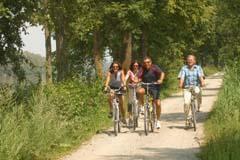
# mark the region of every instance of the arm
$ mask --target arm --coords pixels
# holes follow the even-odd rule
[[[204,76],[201,76],[200,79],[200,84],[202,88],[203,86],[204,88],[205,84]]]
[[[184,86],[185,73],[183,69],[184,68],[182,68],[178,75],[179,83],[179,88],[183,88]]]
[[[183,88],[184,80],[185,79],[180,78],[179,81],[179,88]]]
[[[123,73],[121,73],[121,77],[122,85],[125,86],[126,86],[125,75],[124,76],[124,71],[120,71]]]
[[[126,84],[130,76],[129,73],[129,71],[128,71],[125,77],[125,84]]]
[[[204,87],[205,85],[205,79],[204,81],[205,77],[203,70],[201,66],[199,66],[199,74],[198,72],[199,76],[198,74],[199,78],[201,87]]]
[[[158,81],[156,81],[160,84],[162,84],[165,77],[165,73],[163,72],[162,72],[160,77]]]

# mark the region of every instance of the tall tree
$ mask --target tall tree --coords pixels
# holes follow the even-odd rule
[[[19,79],[22,80],[24,77],[24,73],[22,69],[21,65],[25,59],[22,53],[21,49],[23,45],[20,35],[22,31],[24,32],[26,28],[25,24],[30,18],[32,13],[35,11],[38,1],[34,0],[21,0],[17,1],[1,0],[0,3],[0,58],[0,65],[6,65],[10,64],[13,66],[12,69]]]

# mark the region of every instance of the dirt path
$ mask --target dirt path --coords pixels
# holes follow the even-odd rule
[[[203,104],[200,112],[197,114],[198,118],[198,127],[196,132],[191,129],[186,130],[184,126],[183,101],[182,94],[176,94],[162,101],[162,128],[158,131],[154,133],[151,133],[147,136],[144,135],[142,124],[137,130],[136,132],[132,133],[126,128],[123,129],[121,134],[116,137],[111,133],[112,129],[103,132],[95,136],[88,142],[84,144],[76,151],[70,155],[66,156],[61,160],[160,160],[197,160],[196,153],[199,152],[199,146],[203,138],[203,124],[215,100],[222,82],[222,74],[216,74],[206,79],[206,86],[203,92]]]

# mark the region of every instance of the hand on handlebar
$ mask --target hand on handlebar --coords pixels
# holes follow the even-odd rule
[[[162,81],[161,79],[157,81],[156,84],[162,84],[163,83],[163,79]]]

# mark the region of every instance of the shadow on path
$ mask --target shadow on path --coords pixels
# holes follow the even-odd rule
[[[103,159],[110,160],[199,160],[191,153],[197,153],[199,150],[196,148],[179,149],[177,148],[141,148],[142,151],[144,155],[139,154],[135,155],[120,155],[104,156]]]

